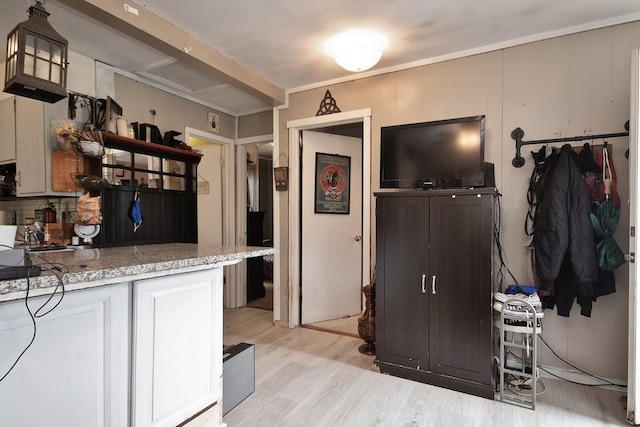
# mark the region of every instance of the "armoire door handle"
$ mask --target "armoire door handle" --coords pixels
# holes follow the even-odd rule
[[[426,275],[424,274],[422,274],[422,278],[421,285],[422,292],[423,294],[426,293],[426,287],[425,289],[426,283]]]
[[[432,294],[436,295],[436,277],[434,274],[432,277]]]

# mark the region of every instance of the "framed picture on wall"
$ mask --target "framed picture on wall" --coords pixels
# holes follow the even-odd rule
[[[350,157],[334,154],[316,153],[315,172],[315,182],[314,213],[349,214],[350,202]]]
[[[274,178],[276,191],[286,191],[288,188],[288,167],[274,167]]]
[[[107,98],[106,105],[105,126],[105,130],[112,133],[117,134],[117,120],[123,113],[122,107],[118,105],[114,99],[108,96]]]
[[[207,116],[208,124],[208,130],[211,131],[215,132],[219,132],[220,128],[219,117],[219,115],[212,112],[208,112]]]

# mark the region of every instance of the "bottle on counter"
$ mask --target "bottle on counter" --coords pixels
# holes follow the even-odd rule
[[[48,205],[44,207],[44,222],[47,223],[55,223],[56,221],[56,211],[55,206],[53,203],[49,203]]]
[[[45,223],[44,228],[44,234],[43,243],[48,244],[50,239],[49,223]]]

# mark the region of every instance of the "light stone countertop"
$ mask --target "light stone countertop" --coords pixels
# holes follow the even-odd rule
[[[85,249],[63,252],[38,252],[29,254],[34,265],[40,265],[42,269],[41,275],[36,277],[4,280],[0,280],[0,301],[8,301],[24,298],[28,287],[30,296],[45,295],[61,291],[60,283],[64,284],[65,291],[70,291],[130,281],[200,270],[234,264],[246,258],[268,255],[278,252],[274,248],[264,247],[232,246],[211,246],[200,244],[177,243],[120,247],[96,249]]]

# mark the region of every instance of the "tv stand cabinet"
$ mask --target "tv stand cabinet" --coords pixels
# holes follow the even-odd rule
[[[497,194],[495,188],[381,193],[376,194],[377,259],[376,304],[376,362],[381,372],[484,397],[494,399],[494,371],[493,364],[494,346],[492,330],[492,297],[495,283],[493,270],[494,238],[494,207]]]

